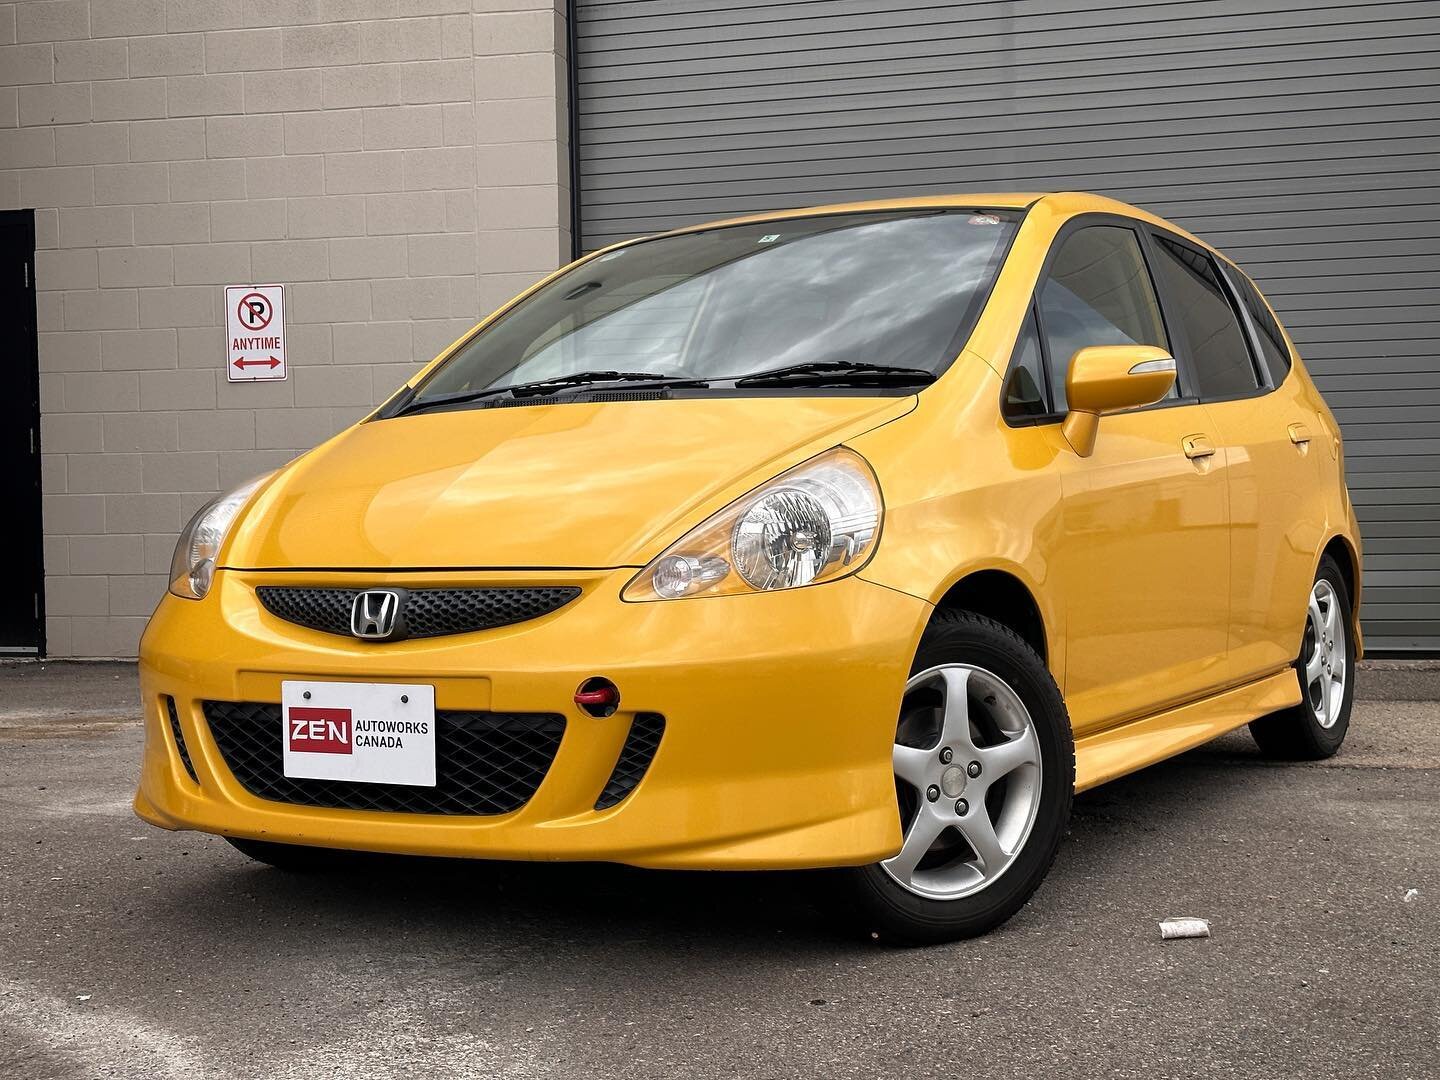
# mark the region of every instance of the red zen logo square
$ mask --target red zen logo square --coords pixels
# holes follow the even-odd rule
[[[290,752],[345,754],[352,754],[352,735],[351,710],[340,708],[292,707],[288,710],[287,723]]]

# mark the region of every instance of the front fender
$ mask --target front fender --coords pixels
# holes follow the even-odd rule
[[[962,360],[965,368],[921,394],[916,410],[901,422],[878,428],[848,442],[871,462],[879,476],[886,507],[884,526],[877,550],[861,577],[936,605],[957,582],[978,571],[999,570],[1019,579],[1035,600],[1045,626],[1051,667],[1059,682],[1064,675],[1064,613],[1055,600],[1047,551],[1060,533],[1062,508],[1060,476],[1054,461],[1064,450],[1048,427],[1009,427],[999,415],[1000,378],[987,364]]]

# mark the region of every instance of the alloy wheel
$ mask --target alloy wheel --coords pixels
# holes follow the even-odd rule
[[[1012,865],[1029,835],[1040,807],[1042,766],[1039,740],[1030,713],[1017,693],[993,672],[967,664],[946,664],[915,674],[906,685],[892,760],[905,834],[901,852],[880,864],[888,875],[908,891],[932,899],[951,900],[974,894],[989,885]]]
[[[1347,663],[1346,628],[1340,600],[1332,584],[1323,577],[1316,581],[1309,598],[1307,621],[1302,657],[1303,679],[1308,704],[1316,720],[1322,728],[1329,729],[1336,723],[1343,705],[1348,674]]]

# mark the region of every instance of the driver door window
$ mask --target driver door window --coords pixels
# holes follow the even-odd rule
[[[1122,226],[1098,225],[1080,229],[1064,240],[1051,265],[1038,301],[1055,411],[1062,414],[1067,410],[1065,390],[1070,361],[1078,350],[1092,346],[1141,344],[1170,349],[1154,288],[1135,232]]]

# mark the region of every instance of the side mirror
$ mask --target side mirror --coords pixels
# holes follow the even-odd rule
[[[1061,429],[1076,453],[1083,457],[1092,454],[1100,416],[1150,405],[1163,399],[1176,381],[1176,363],[1165,350],[1154,346],[1123,345],[1087,347],[1076,352],[1071,362],[1066,382],[1066,393],[1069,409]]]

